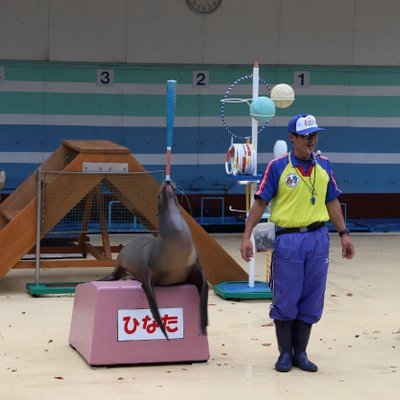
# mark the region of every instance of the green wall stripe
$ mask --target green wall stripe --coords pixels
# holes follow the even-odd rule
[[[0,114],[43,114],[106,115],[151,116],[165,116],[166,104],[165,95],[88,94],[72,93],[50,93],[0,92]],[[372,102],[370,97],[356,96],[352,97],[342,96],[304,96],[298,95],[293,105],[286,109],[277,109],[277,114],[284,116],[306,111],[321,116],[355,116],[378,117],[398,117],[400,113],[400,102],[394,101],[392,97],[375,96]],[[219,116],[221,104],[221,96],[211,95],[207,96],[187,95],[177,99],[176,116]],[[243,104],[225,104],[225,112],[227,116],[238,116],[247,115],[249,111],[248,105]]]
[[[96,82],[96,69],[114,69],[115,83],[164,83],[168,79],[177,79],[179,83],[192,83],[192,72],[196,70],[208,70],[210,74],[210,80],[212,84],[224,84],[229,85],[241,77],[252,73],[252,65],[198,65],[194,64],[182,65],[168,64],[164,65],[118,64],[101,64],[85,63],[4,61],[0,60],[0,64],[6,68],[6,79],[21,81],[76,82]],[[356,67],[328,66],[324,67],[318,66],[275,66],[261,65],[260,70],[260,76],[271,85],[282,82],[293,83],[293,71],[309,71],[312,85],[348,85],[353,86],[400,85],[400,67]]]

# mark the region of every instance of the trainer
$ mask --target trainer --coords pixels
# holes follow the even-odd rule
[[[253,230],[260,220],[267,204],[271,203],[271,220],[276,226],[276,238],[271,267],[271,284],[273,299],[270,309],[270,318],[274,320],[278,347],[280,354],[275,366],[276,370],[283,372],[290,371],[293,365],[305,371],[314,372],[318,371],[318,366],[309,360],[306,352],[312,325],[320,320],[323,309],[326,284],[329,262],[329,233],[325,223],[330,219],[341,237],[342,257],[351,260],[356,253],[345,224],[338,197],[342,193],[335,180],[330,162],[326,157],[319,156],[314,152],[318,139],[318,132],[326,130],[318,126],[314,116],[306,114],[298,114],[290,120],[288,126],[289,138],[293,146],[292,151],[271,161],[265,170],[247,220],[241,246],[242,259],[248,261],[255,255],[250,237]]]

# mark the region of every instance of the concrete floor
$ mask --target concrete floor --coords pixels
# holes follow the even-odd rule
[[[26,293],[25,283],[34,281],[34,272],[30,270],[10,271],[0,282],[0,399],[14,400],[105,399],[110,400],[167,398],[172,399],[262,399],[329,399],[400,400],[400,235],[353,234],[357,255],[351,262],[342,259],[337,236],[332,234],[330,272],[328,281],[325,310],[322,320],[314,327],[308,351],[311,360],[318,364],[319,372],[314,374],[295,369],[285,374],[276,372],[273,367],[277,356],[274,328],[268,316],[269,300],[243,300],[239,302],[221,299],[210,290],[209,308],[210,320],[208,335],[210,359],[207,363],[93,368],[67,344],[74,296],[64,295],[33,298]],[[97,279],[109,271],[104,269],[67,269],[42,271],[42,281],[84,281]],[[215,234],[215,238],[246,269],[239,255],[240,234]],[[256,280],[265,278],[265,254],[258,253],[256,263]]]

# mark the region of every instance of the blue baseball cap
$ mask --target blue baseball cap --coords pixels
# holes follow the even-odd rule
[[[309,114],[298,114],[289,121],[288,126],[288,132],[300,135],[307,135],[315,132],[322,131],[326,129],[318,127],[316,120],[314,116]]]

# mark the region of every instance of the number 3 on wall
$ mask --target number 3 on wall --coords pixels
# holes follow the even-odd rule
[[[97,77],[96,82],[97,86],[113,86],[114,80],[114,71],[109,69],[98,69],[97,72]]]
[[[209,85],[209,71],[193,71],[192,78],[192,85],[195,87],[208,87]]]

